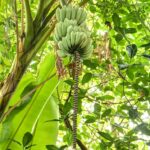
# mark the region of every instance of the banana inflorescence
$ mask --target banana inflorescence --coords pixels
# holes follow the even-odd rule
[[[74,58],[75,65],[74,70],[75,74],[74,75],[74,91],[73,110],[74,110],[73,117],[73,129],[72,127],[73,135],[73,149],[77,150],[76,149],[77,135],[77,123],[78,103],[78,85],[79,81],[78,80],[80,69],[80,58],[85,59],[89,57],[92,53],[92,42],[90,36],[90,32],[89,32],[85,22],[86,18],[86,12],[81,8],[75,7],[71,5],[66,6],[63,5],[62,9],[58,8],[56,11],[56,17],[58,22],[56,25],[54,37],[59,49],[58,48],[57,53],[60,57],[71,56]]]
[[[92,44],[90,36],[90,32],[89,32],[85,22],[86,18],[86,12],[81,8],[80,8],[70,5],[66,6],[64,6],[60,9],[59,7],[56,11],[56,17],[58,22],[56,25],[54,37],[54,39],[58,44],[59,50],[57,51],[59,56],[62,57],[64,57],[68,55],[70,56],[74,56],[75,51],[78,51],[80,55],[81,58],[84,59],[89,58],[92,53]]]

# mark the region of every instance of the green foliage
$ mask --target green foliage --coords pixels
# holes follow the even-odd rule
[[[31,133],[27,132],[26,132],[23,137],[22,143],[23,145],[23,147],[27,147],[28,145],[31,141],[33,137]]]
[[[42,149],[47,144],[55,144],[58,132],[58,122],[43,123],[47,120],[52,119],[58,119],[58,112],[57,99],[53,98],[52,95],[60,82],[58,81],[57,77],[53,77],[52,79],[48,81],[40,87],[37,90],[30,94],[30,96],[23,99],[21,99],[21,104],[12,110],[10,114],[7,115],[5,120],[2,125],[1,132],[1,136],[0,140],[1,142],[0,146],[4,149],[9,147],[11,148],[20,149],[20,145],[16,145],[16,143],[12,141],[14,140],[20,142],[20,137],[24,136],[24,140],[23,145],[26,143],[28,144],[30,138],[29,138],[28,134],[26,135],[25,133],[30,131],[34,137],[32,141],[31,145],[25,145],[27,146],[31,146],[32,144],[32,149],[36,148],[37,146]],[[54,64],[55,66],[54,59],[54,55],[50,53],[45,58],[39,66],[40,70],[39,69],[37,80],[35,81],[35,85],[33,89],[31,91],[40,83],[41,83],[51,76],[55,71]],[[19,100],[19,97],[22,98],[21,95],[24,95],[26,90],[25,90],[29,84],[34,80],[28,74],[26,75],[25,75],[12,99],[11,104],[11,105],[15,103]],[[50,129],[51,129],[51,135],[50,133],[46,131]],[[38,138],[40,137],[44,140],[41,143],[41,139]],[[28,86],[29,87],[30,90],[32,86]],[[27,107],[24,109],[25,105]],[[44,71],[41,70],[44,69]],[[53,84],[50,83],[53,82]],[[44,72],[44,77],[43,75]]]
[[[83,76],[82,83],[83,84],[88,83],[91,79],[92,78],[92,74],[91,73],[87,73]]]
[[[78,131],[78,140],[89,149],[94,150],[147,150],[150,146],[150,125],[149,121],[150,117],[149,105],[150,99],[150,29],[149,23],[150,21],[149,15],[150,7],[150,2],[146,0],[129,1],[125,0],[89,0],[85,5],[85,9],[87,13],[87,22],[88,27],[91,31],[91,37],[93,41],[94,51],[93,55],[88,60],[83,60],[82,73],[79,80]],[[56,74],[55,62],[56,58],[53,53],[54,46],[55,42],[48,32],[49,40],[46,42],[42,40],[46,36],[38,36],[36,39],[39,45],[43,42],[44,44],[42,48],[32,60],[17,87],[6,110],[0,125],[0,149],[22,150],[24,148],[32,150],[57,150],[70,149],[72,142],[72,132],[70,128],[72,125],[73,86],[74,82],[68,74],[63,79],[59,80]],[[4,78],[8,75],[16,53],[16,26],[14,16],[13,1],[0,1],[0,82],[4,81]],[[30,5],[36,34],[44,27],[43,34],[47,28],[43,13],[49,10],[48,1],[42,6],[40,17],[36,16],[36,11],[38,7],[38,0],[31,0]],[[20,28],[21,5],[18,0],[18,19]],[[64,59],[66,72],[72,69],[68,67],[70,62],[66,58]],[[78,5],[80,1],[75,1],[73,5]],[[52,10],[58,6],[51,5]],[[37,50],[38,48],[31,45]],[[72,31],[74,28],[70,28]],[[108,54],[109,49],[110,55]]]
[[[137,46],[134,44],[130,44],[132,45],[127,45],[126,49],[128,52],[129,57],[132,58],[136,55],[137,51]]]

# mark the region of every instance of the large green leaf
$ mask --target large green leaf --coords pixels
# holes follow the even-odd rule
[[[59,117],[57,100],[53,97],[52,96],[56,88],[59,84],[60,82],[56,76],[55,76],[44,84],[43,86],[38,89],[31,100],[30,104],[26,108],[23,112],[25,113],[19,114],[13,120],[12,127],[14,127],[8,130],[10,130],[12,134],[6,137],[10,139],[4,144],[3,145],[3,149],[9,148],[13,149],[18,150],[20,149],[20,145],[15,142],[12,142],[11,138],[12,139],[21,142],[20,140],[21,140],[26,132],[29,132],[33,134],[33,139],[32,144],[36,144],[30,148],[36,150],[37,148],[42,149],[46,148],[45,145],[52,144],[56,144],[57,135],[58,131],[58,122],[52,122],[46,123],[47,120],[56,119],[60,118]],[[54,55],[50,53],[50,54],[45,57],[44,61],[40,64],[39,71],[39,75],[37,79],[37,83],[40,83],[48,78],[54,73],[55,73],[55,59]],[[6,124],[3,124],[3,132],[7,132],[4,128],[9,128],[9,124],[5,125]]]
[[[10,138],[15,128],[13,121],[14,117],[16,117],[24,115],[25,112],[23,111],[24,107],[28,104],[29,100],[28,98],[25,102],[16,107],[16,109],[15,109],[8,115],[3,123],[4,124],[0,124],[0,148],[3,149],[3,146],[8,142],[7,139]],[[34,81],[32,75],[28,73],[22,78],[22,79],[17,88],[16,91],[13,96],[9,104],[9,107],[16,103],[20,98],[20,96],[24,89],[26,87],[32,82]]]

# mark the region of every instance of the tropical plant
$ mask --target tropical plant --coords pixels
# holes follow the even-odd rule
[[[149,106],[150,96],[150,23],[150,1],[146,0],[77,0],[73,1],[44,0],[0,0],[0,150],[19,150],[23,149],[38,150],[60,150],[72,148],[73,139],[73,123],[74,85],[76,82],[74,80],[75,69],[74,56],[74,48],[64,49],[65,38],[57,37],[57,30],[60,26],[67,27],[65,37],[77,37],[77,32],[85,32],[84,38],[78,34],[79,40],[86,40],[85,36],[92,39],[93,54],[87,59],[82,59],[80,63],[79,79],[78,84],[78,107],[76,149],[88,150],[148,150],[150,143],[150,125],[149,120],[150,110]],[[70,22],[59,19],[58,11],[65,4],[74,9],[82,7],[87,14],[86,25],[81,25],[82,19],[77,15],[79,22]],[[81,58],[86,56],[87,53],[82,53]],[[89,39],[89,46],[91,50],[91,44]],[[69,26],[63,26],[65,22]],[[81,50],[85,50],[84,46],[79,52],[80,54]]]

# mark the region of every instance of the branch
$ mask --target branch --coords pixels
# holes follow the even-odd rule
[[[120,71],[117,71],[112,65],[112,69],[117,73],[119,77],[128,82],[125,77],[124,77]]]
[[[44,7],[43,16],[46,16],[51,8],[52,8],[53,4],[57,1],[56,0],[52,0],[46,7],[45,9]]]
[[[42,21],[43,14],[44,8],[45,0],[40,0],[38,7],[37,13],[33,23],[35,27],[35,34],[37,32],[38,28],[39,28]]]
[[[28,50],[32,40],[34,36],[33,20],[32,18],[29,2],[29,0],[24,0],[25,9],[26,15],[26,34],[25,41],[24,50],[27,51]]]
[[[19,46],[19,53],[22,53],[24,50],[24,43],[25,33],[24,20],[24,7],[23,0],[21,0],[21,34]]]
[[[22,5],[21,10],[21,35],[23,35],[25,31],[24,28],[24,6],[23,1],[25,0],[21,0]]]
[[[19,52],[19,34],[18,25],[18,21],[17,8],[17,4],[16,0],[15,1],[15,6],[14,4],[15,8],[14,6],[15,10],[15,17],[16,31],[16,37],[17,45],[16,43],[17,47],[17,58],[18,60]]]
[[[39,34],[34,40],[32,45],[31,46],[30,52],[29,53],[25,53],[22,57],[21,59],[23,63],[24,61],[25,60],[28,65],[32,59],[38,51],[48,38],[51,34],[54,29],[56,22],[56,20],[54,20],[53,22],[52,20],[52,24],[50,28],[49,26],[45,27],[46,28],[42,31],[44,32],[39,33]]]
[[[41,28],[44,28],[48,23],[54,15],[56,11],[56,9],[59,7],[57,6],[56,6],[47,17],[46,16],[44,20]]]

